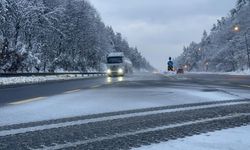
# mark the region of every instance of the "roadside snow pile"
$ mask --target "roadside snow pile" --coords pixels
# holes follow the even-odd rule
[[[139,148],[133,150],[184,150],[182,149],[191,150],[245,150],[249,149],[250,145],[249,141],[250,137],[249,130],[250,132],[250,126],[244,126],[246,127],[241,127],[237,128],[224,130],[211,133],[194,136],[182,139],[165,142],[159,144],[155,144],[150,146],[146,146]]]
[[[68,80],[76,79],[87,78],[89,77],[87,76],[81,76],[69,75],[66,75],[62,76],[48,76],[40,77],[36,76],[28,77],[0,77],[0,86],[3,85],[9,85],[22,84],[26,84],[39,83],[51,81]]]
[[[250,69],[248,70],[241,71],[229,72],[190,72],[188,73],[201,74],[214,74],[229,75],[250,75]]]
[[[250,69],[242,71],[231,72],[226,73],[228,74],[233,75],[250,75]]]
[[[163,72],[162,73],[162,74],[167,75],[176,75],[176,72],[172,71],[165,71]]]

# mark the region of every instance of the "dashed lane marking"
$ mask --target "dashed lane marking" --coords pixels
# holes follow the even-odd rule
[[[79,89],[75,89],[77,90],[72,90],[64,92],[64,94],[69,94],[73,93],[78,92],[81,90]]]
[[[250,88],[250,85],[241,85],[241,87],[245,87]]]
[[[172,80],[176,79],[172,76],[168,75],[163,75],[163,76],[168,78]]]
[[[96,85],[94,86],[90,87],[93,89],[101,87],[101,85]]]
[[[10,103],[8,104],[14,105],[18,105],[32,102],[44,99],[47,97],[35,97],[37,98],[33,98],[19,101]]]

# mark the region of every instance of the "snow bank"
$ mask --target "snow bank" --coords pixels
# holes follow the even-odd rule
[[[184,150],[182,149],[191,150],[246,150],[250,148],[250,141],[249,143],[250,136],[249,132],[250,130],[250,126],[244,126],[246,127],[241,127],[237,128],[224,130],[211,133],[194,136],[182,139],[165,142],[162,143],[149,146],[146,146],[139,148],[133,150]]]
[[[226,74],[233,75],[250,75],[250,69],[242,71],[229,72]]]
[[[39,83],[51,81],[68,80],[77,79],[88,78],[87,74],[86,76],[77,75],[79,76],[71,75],[61,75],[59,76],[48,76],[40,77],[36,76],[28,77],[0,77],[0,86],[3,85],[7,85],[24,84]]]
[[[190,72],[188,73],[201,74],[214,74],[229,75],[250,75],[250,69],[242,71],[228,72]]]

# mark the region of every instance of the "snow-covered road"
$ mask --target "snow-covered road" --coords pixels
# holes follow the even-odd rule
[[[189,85],[181,87],[168,85],[164,86],[157,86],[147,87],[151,86],[144,82],[152,82],[161,85],[162,81],[155,78],[153,79],[148,77],[145,81],[137,76],[124,79],[112,79],[116,82],[109,81],[105,84],[97,86],[91,87],[91,89],[78,90],[74,90],[58,95],[47,97],[41,97],[13,102],[0,109],[0,125],[13,124],[38,121],[55,119],[94,114],[109,112],[155,107],[193,103],[239,99],[250,98],[250,93],[243,90],[221,89],[220,87],[215,88],[211,88],[195,85]],[[108,78],[105,80],[113,80]]]
[[[123,78],[104,78],[90,86],[47,96],[42,96],[34,98],[14,101],[0,107],[0,140],[17,141],[16,145],[25,148],[21,143],[29,143],[31,136],[38,142],[27,144],[31,147],[36,149],[44,145],[43,148],[54,149],[66,147],[77,147],[78,149],[87,148],[94,149],[99,147],[92,146],[103,144],[112,149],[123,149],[146,145],[153,143],[157,143],[197,134],[250,124],[250,100],[249,87],[242,87],[240,85],[231,86],[224,81],[205,85],[202,83],[207,81],[194,80],[188,76],[166,76],[155,74],[137,74]],[[168,146],[168,142],[154,146],[141,148],[150,149],[157,149]],[[9,142],[1,147],[9,148],[16,143]],[[132,137],[133,141],[126,141],[128,137]],[[115,140],[119,141],[115,144],[108,144]],[[178,128],[181,132],[173,132]],[[153,139],[147,138],[148,133]],[[205,130],[200,126],[207,126]],[[54,146],[47,143],[56,143]],[[173,134],[161,134],[166,132]],[[57,133],[61,133],[60,137]]]

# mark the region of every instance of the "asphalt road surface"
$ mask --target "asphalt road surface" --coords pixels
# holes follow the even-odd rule
[[[108,78],[104,77],[89,79],[48,83],[44,84],[26,85],[16,87],[0,88],[0,117],[5,115],[9,122],[5,123],[0,121],[0,149],[13,149],[17,150],[28,149],[77,149],[81,150],[85,149],[92,150],[104,149],[111,150],[130,149],[138,147],[200,134],[224,129],[250,125],[250,99],[249,95],[250,87],[250,76],[213,75],[203,74],[171,75],[152,74],[151,73],[130,75],[123,78]],[[78,93],[78,95],[87,98],[86,90],[92,94],[101,95],[100,98],[117,99],[121,106],[118,110],[107,107],[112,103],[106,100],[106,106],[98,106],[99,108],[106,107],[113,111],[105,111],[98,113],[85,113],[75,115],[68,117],[63,116],[50,119],[31,120],[17,123],[15,118],[15,114],[8,112],[9,109],[18,109],[16,113],[21,113],[22,108],[28,109],[31,103],[35,103],[49,107],[54,103],[53,99],[57,97],[66,97],[63,102],[68,101]],[[211,95],[215,94],[215,99],[211,98],[207,100],[193,96],[186,96],[185,90],[195,95],[197,91],[205,95]],[[177,103],[166,101],[169,99],[178,99]],[[122,102],[127,100],[129,104],[134,102],[138,107],[128,104]],[[113,89],[105,96],[103,94],[109,89]],[[81,101],[76,101],[81,105],[88,105]],[[221,94],[227,95],[219,101]],[[119,99],[115,92],[119,92],[120,89]],[[41,97],[47,97],[43,99],[38,99]],[[24,121],[26,116],[22,116]],[[96,101],[94,97],[92,101]],[[13,119],[13,124],[10,120]],[[226,99],[231,96],[232,98]]]
[[[191,74],[175,76],[165,76],[158,74],[138,74],[133,76],[129,76],[121,79],[122,83],[121,86],[125,85],[127,83],[131,83],[126,86],[135,87],[136,83],[144,83],[140,86],[153,88],[160,87],[164,87],[172,85],[178,86],[182,86],[184,87],[191,84],[194,85],[205,85],[203,86],[215,85],[229,87],[233,88],[248,89],[250,90],[250,76],[225,75],[203,74]],[[17,101],[18,101],[40,97],[51,96],[56,95],[67,92],[71,92],[79,90],[95,88],[109,84],[110,87],[109,80],[113,80],[112,83],[119,81],[120,79],[118,78],[107,79],[106,77],[100,77],[98,78],[88,79],[68,81],[63,81],[48,83],[44,83],[32,85],[20,85],[16,87],[15,86],[9,87],[0,87],[0,105],[2,105]]]
[[[10,86],[4,87],[0,87],[0,105],[2,105],[17,101],[25,100],[26,99],[30,99],[38,97],[51,96],[59,94],[66,92],[69,92],[74,90],[83,89],[89,88],[94,86],[104,84],[106,80],[105,79],[104,77],[97,77],[99,78],[94,77],[94,78],[80,80],[62,81],[58,81],[46,83],[33,84],[27,85]]]

